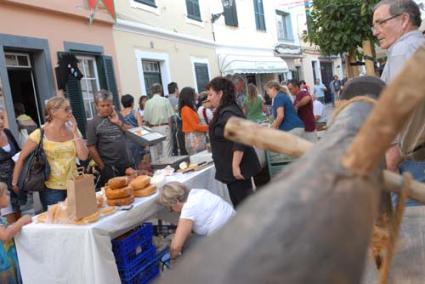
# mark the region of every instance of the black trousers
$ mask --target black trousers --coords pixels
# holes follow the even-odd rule
[[[235,209],[240,205],[243,200],[253,193],[252,183],[251,182],[251,178],[247,178],[249,179],[241,180],[237,180],[233,182],[229,183],[226,184],[229,192],[230,198]]]
[[[113,165],[115,166],[105,164],[104,168],[103,169],[100,174],[100,178],[96,186],[96,189],[100,189],[98,188],[103,187],[108,180],[114,177],[120,176],[124,176],[125,174],[125,170],[131,165]]]

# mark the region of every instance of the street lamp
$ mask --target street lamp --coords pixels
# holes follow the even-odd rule
[[[230,8],[233,4],[233,0],[221,0],[223,8],[224,9]],[[223,12],[214,14],[211,15],[211,23],[213,23],[219,19],[224,13],[224,10]]]

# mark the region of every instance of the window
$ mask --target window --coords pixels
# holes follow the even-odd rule
[[[226,8],[225,6],[224,10],[225,24],[229,26],[233,26],[236,27],[238,26],[238,22],[236,6],[236,2],[234,1],[233,1],[231,6]]]
[[[28,54],[14,53],[7,52],[6,54],[5,52],[6,67],[25,68],[31,68],[30,58]]]
[[[95,57],[83,56],[76,56],[79,61],[78,66],[80,70],[84,76],[80,81],[81,85],[81,90],[83,98],[84,106],[87,119],[92,119],[96,113],[95,103],[94,100],[94,96],[100,88],[98,72]]]
[[[143,60],[142,59],[142,64],[145,83],[146,93],[150,98],[153,94],[152,95],[150,91],[151,86],[155,83],[159,83],[162,87],[161,72],[160,63],[159,61]]]
[[[194,63],[194,68],[196,81],[197,91],[198,93],[206,90],[205,88],[209,81],[208,63]]]
[[[264,9],[263,4],[263,0],[254,0],[254,7],[256,26],[257,30],[264,31],[266,30],[265,22]]]
[[[277,24],[278,40],[281,41],[292,41],[294,40],[293,36],[292,29],[290,14],[284,12],[278,11],[276,11],[277,20]]]
[[[148,5],[152,7],[156,7],[155,8],[157,7],[155,1],[156,0],[132,0],[139,3]]]
[[[187,13],[187,17],[194,20],[199,21],[201,21],[201,17],[199,4],[199,0],[186,0]]]

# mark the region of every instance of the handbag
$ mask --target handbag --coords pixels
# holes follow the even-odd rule
[[[42,146],[43,144],[44,133],[44,129],[40,127],[40,140],[36,149],[28,156],[24,162],[23,168],[18,179],[18,187],[22,192],[30,193],[43,190],[45,187],[44,183],[49,176],[50,172],[50,167],[48,163],[47,158]]]

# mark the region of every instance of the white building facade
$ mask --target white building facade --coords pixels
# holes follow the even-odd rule
[[[274,12],[274,6],[275,4],[273,0],[233,0],[230,7],[223,7],[221,0],[211,0],[211,9],[214,15],[212,23],[217,55],[219,64],[219,70],[222,75],[235,74],[239,74],[245,77],[248,83],[254,83],[261,91],[266,82],[273,79],[281,79],[290,72],[287,62],[275,55],[276,34],[277,34]],[[221,17],[217,16],[224,11]]]
[[[294,50],[299,51],[297,48],[300,48],[300,51],[301,56],[294,59],[294,66],[298,72],[299,79],[305,80],[309,86],[313,86],[316,79],[320,79],[327,87],[334,75],[338,75],[341,80],[344,76],[344,70],[340,56],[322,56],[319,48],[308,43],[303,38],[308,29],[307,25],[306,6],[311,8],[312,1],[294,0],[276,0],[276,13],[285,15],[289,18],[283,23],[287,25],[286,29],[291,30],[287,27],[292,24],[292,37],[290,41],[286,40],[282,41],[280,36],[277,41],[279,41],[277,51],[281,50],[280,46],[290,46]],[[284,54],[279,55],[285,58]]]
[[[167,86],[170,82],[177,82],[180,89],[187,86],[193,87],[196,91],[202,92],[210,79],[219,74],[218,69],[218,64],[210,19],[211,15],[208,0],[116,0],[117,22],[114,28],[114,39],[117,52],[117,60],[120,66],[120,73],[122,94],[129,93],[137,97],[141,95],[150,95],[150,86],[154,83],[160,83],[164,88],[164,94],[168,95]]]

